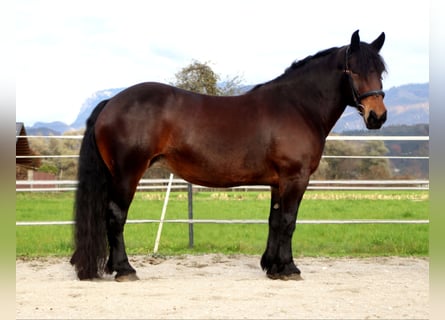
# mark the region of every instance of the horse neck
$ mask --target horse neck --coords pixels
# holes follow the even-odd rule
[[[313,91],[308,89],[307,94],[309,95],[313,95],[310,106],[308,106],[313,114],[320,119],[322,125],[324,130],[324,135],[327,136],[334,126],[344,111],[347,105],[343,93],[344,92],[343,83],[344,76],[342,71],[333,71],[331,70],[322,76],[323,81],[316,81],[313,83],[314,87]]]
[[[309,117],[315,126],[319,127],[323,135],[327,136],[345,109],[347,104],[343,95],[344,76],[340,61],[342,55],[337,52],[335,52],[327,56],[315,59],[309,62],[303,66],[289,72],[264,86],[279,89],[283,98],[287,102],[291,101],[295,108],[299,109],[304,113],[310,115]]]

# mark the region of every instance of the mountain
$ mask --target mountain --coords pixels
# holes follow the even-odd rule
[[[53,122],[36,122],[31,128],[27,128],[27,134],[30,135],[59,135],[64,132],[72,130],[74,128],[60,121],[55,121]]]
[[[393,87],[389,89],[386,93],[385,100],[385,104],[388,106],[409,105],[423,103],[428,101],[429,95],[429,83],[423,84],[409,84],[397,87]]]
[[[41,124],[45,126],[26,128],[27,132],[27,135],[31,136],[35,135],[38,136],[58,136],[62,134],[62,132],[66,132],[60,130],[60,131],[48,128],[49,127],[44,127],[51,124]]]
[[[76,129],[81,129],[85,127],[86,121],[94,108],[97,104],[103,100],[108,99],[112,97],[126,88],[114,88],[112,89],[101,90],[94,93],[89,97],[85,101],[81,107],[80,111],[75,121],[70,126]]]
[[[423,84],[408,84],[397,87],[393,87],[386,91],[385,101],[388,111],[388,119],[384,126],[399,125],[410,125],[424,123],[429,123],[429,83]],[[74,129],[80,129],[84,128],[87,119],[96,105],[102,100],[110,98],[126,88],[113,88],[111,89],[99,90],[86,99],[82,105],[78,115],[74,122],[70,125],[59,122],[44,123],[38,122],[32,127],[27,129],[28,134],[35,132],[43,128],[52,130],[58,134]],[[348,107],[333,129],[333,132],[342,132],[350,130],[364,130],[363,120],[355,109]],[[254,86],[249,85],[241,88],[246,91]]]

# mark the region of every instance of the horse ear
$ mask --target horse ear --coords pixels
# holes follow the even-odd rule
[[[378,52],[379,52],[383,45],[385,40],[385,34],[383,31],[380,36],[375,40],[371,43],[371,46]]]
[[[351,39],[351,43],[350,46],[351,52],[358,51],[360,48],[360,41],[359,30],[356,30],[352,35]]]

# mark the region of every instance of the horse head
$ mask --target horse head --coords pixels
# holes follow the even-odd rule
[[[356,108],[362,116],[368,129],[379,129],[387,119],[387,111],[383,101],[385,94],[382,88],[382,74],[386,71],[385,64],[379,53],[385,41],[385,34],[383,33],[375,40],[371,44],[360,42],[359,32],[358,30],[352,34],[350,45],[345,48],[345,67],[344,71],[348,79],[350,90],[352,97],[350,104]]]

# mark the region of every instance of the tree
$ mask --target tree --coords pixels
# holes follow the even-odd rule
[[[220,91],[219,95],[226,96],[231,96],[238,95],[242,93],[241,87],[243,82],[243,80],[241,76],[235,76],[231,79],[229,76],[225,76],[227,77],[222,81],[221,87],[220,85],[219,90]]]
[[[221,79],[221,76],[214,72],[210,66],[209,67],[210,62],[206,62],[202,63],[193,59],[192,63],[185,67],[175,74],[176,79],[172,84],[180,88],[198,93],[212,95],[235,95],[240,93],[240,86],[242,82],[242,79],[239,75],[232,78],[226,77],[220,87],[219,83]]]
[[[320,161],[319,167],[314,175],[314,179],[325,179],[329,180],[350,179],[356,179],[360,176],[359,168],[359,164],[356,159],[332,158],[327,158]],[[324,150],[324,154],[330,156],[338,156],[351,155],[357,153],[357,147],[355,144],[343,141],[327,141]]]
[[[176,80],[175,85],[180,88],[198,93],[212,95],[218,95],[218,90],[217,85],[219,77],[208,65],[208,63],[201,63],[195,60],[189,65],[183,68],[175,74]]]
[[[321,160],[319,167],[312,178],[320,180],[324,179],[329,180],[354,179],[387,179],[391,177],[390,163],[388,159],[372,158],[368,159],[340,158],[326,158]],[[330,156],[350,156],[354,155],[373,156],[383,156],[389,152],[383,141],[350,142],[342,141],[327,141],[325,147],[324,154]]]
[[[78,155],[80,148],[81,140],[77,139],[61,139],[43,138],[41,139],[33,139],[32,146],[36,153],[43,156],[48,155]],[[41,161],[41,165],[38,171],[51,173],[56,175],[60,179],[76,179],[77,173],[77,158],[43,158]],[[83,134],[83,131],[73,131],[63,134],[65,135],[79,135]]]
[[[363,159],[361,163],[361,179],[385,179],[391,176],[390,170],[389,159],[386,158],[382,159],[378,159],[373,158],[369,159]],[[383,141],[368,141],[363,145],[362,150],[362,154],[370,156],[383,156],[387,154],[388,150],[385,145]]]

